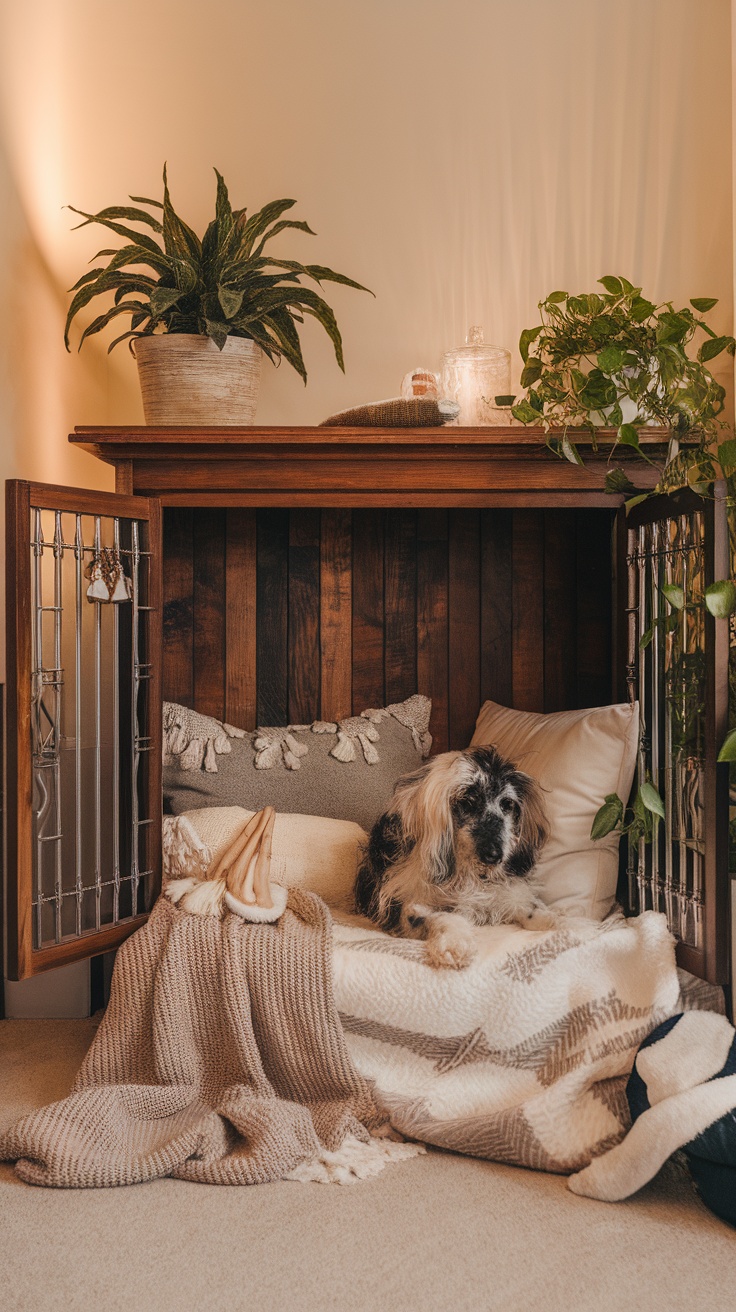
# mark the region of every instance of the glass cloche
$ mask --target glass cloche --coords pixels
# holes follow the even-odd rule
[[[495,396],[509,395],[511,352],[505,349],[485,342],[482,326],[471,326],[467,334],[466,345],[446,352],[443,358],[442,395],[460,405],[460,413],[456,423],[462,426],[480,426],[509,424],[509,410],[496,407]]]

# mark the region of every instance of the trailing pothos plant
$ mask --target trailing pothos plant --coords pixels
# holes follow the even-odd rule
[[[602,291],[574,295],[555,290],[539,304],[541,323],[522,331],[519,347],[523,362],[522,395],[495,397],[497,406],[508,407],[516,421],[543,428],[549,448],[577,466],[585,463],[575,441],[575,430],[587,430],[596,450],[600,429],[616,430],[610,458],[622,447],[659,469],[660,479],[652,492],[638,492],[625,469],[611,466],[605,478],[606,491],[628,495],[627,509],[651,495],[689,486],[703,497],[712,496],[716,479],[725,480],[729,513],[736,504],[736,440],[724,435],[725,390],[707,367],[721,352],[736,354],[736,340],[731,335],[718,335],[704,317],[717,303],[716,298],[693,298],[687,307],[677,309],[672,302],[657,304],[626,278],[608,275],[598,280]],[[699,754],[698,736],[702,718],[703,653],[688,644],[672,644],[668,680],[676,751]],[[736,587],[730,578],[717,581],[697,596],[687,596],[678,584],[662,587],[659,612],[639,642],[646,649],[657,631],[665,638],[704,606],[717,618],[726,619],[736,611]],[[653,781],[644,780],[629,808],[617,794],[608,795],[594,820],[591,835],[596,840],[618,828],[634,842],[651,840],[666,810]],[[666,460],[660,467],[640,444],[640,429],[649,424],[668,429],[671,436]],[[736,762],[736,728],[725,739],[718,760]],[[703,337],[696,351],[691,348],[697,333]]]
[[[267,243],[287,228],[315,235],[305,221],[281,217],[297,203],[291,199],[275,200],[249,216],[245,208],[233,209],[223,177],[217,170],[216,215],[201,238],[179,217],[172,205],[164,165],[162,201],[131,195],[134,205],[111,206],[93,214],[69,207],[85,221],[77,227],[100,224],[114,233],[126,243],[117,249],[101,249],[93,259],[112,258],[83,275],[74,286],[65,329],[65,343],[69,350],[69,329],[74,317],[99,295],[112,297],[112,304],[85,327],[79,345],[122,316],[130,316],[130,328],[112,340],[108,352],[121,342],[160,332],[206,335],[222,350],[229,336],[253,339],[274,363],[286,358],[306,383],[307,377],[297,328],[307,314],[317,319],[331,339],[339,367],[344,370],[342,340],[332,309],[318,292],[301,284],[304,277],[319,285],[328,281],[367,291],[361,284],[324,266],[275,258],[264,251]]]

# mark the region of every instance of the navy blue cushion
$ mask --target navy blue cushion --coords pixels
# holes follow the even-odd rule
[[[736,1227],[736,1107],[683,1146],[692,1178],[704,1204],[729,1225]],[[639,1074],[635,1061],[627,1086],[627,1096],[633,1122],[650,1108],[646,1083]],[[681,1018],[681,1013],[658,1025],[640,1046],[639,1051],[664,1038],[675,1026]],[[736,1074],[736,1036],[723,1068],[711,1078],[716,1079]]]

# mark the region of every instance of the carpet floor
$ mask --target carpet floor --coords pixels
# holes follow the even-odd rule
[[[736,1305],[736,1234],[707,1211],[694,1194],[685,1173],[671,1162],[649,1186],[626,1203],[611,1205],[575,1197],[561,1178],[436,1152],[387,1168],[380,1177],[350,1186],[280,1183],[250,1188],[205,1186],[170,1180],[111,1190],[61,1191],[29,1187],[17,1179],[10,1165],[0,1164],[0,1306],[4,1312],[119,1312],[240,1312],[384,1312],[630,1312],[719,1312]],[[94,1033],[94,1021],[0,1021],[0,1130],[28,1110],[64,1096]]]

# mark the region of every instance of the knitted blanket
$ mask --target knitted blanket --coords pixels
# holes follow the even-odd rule
[[[387,1160],[414,1154],[415,1146],[370,1137],[382,1120],[365,1079],[356,1073],[347,1051],[333,999],[329,910],[315,895],[295,889],[279,924],[254,926],[229,913],[224,919],[188,915],[161,897],[148,922],[118,952],[109,1005],[68,1098],[27,1115],[0,1138],[0,1159],[16,1160],[16,1173],[31,1184],[75,1187],[129,1184],[163,1176],[217,1184],[251,1184],[285,1178],[339,1180],[375,1173]]]
[[[477,929],[478,954],[469,966],[459,971],[434,969],[425,962],[425,944],[393,938],[359,922],[334,925],[335,994],[354,1065],[370,1081],[400,1133],[449,1149],[489,1159],[565,1174],[579,1170],[622,1139],[631,1123],[625,1087],[639,1045],[660,1021],[687,1007],[716,1006],[719,991],[683,1000],[673,944],[663,915],[648,912],[632,920],[613,918],[603,924],[569,920],[550,932],[531,932],[509,925]]]

